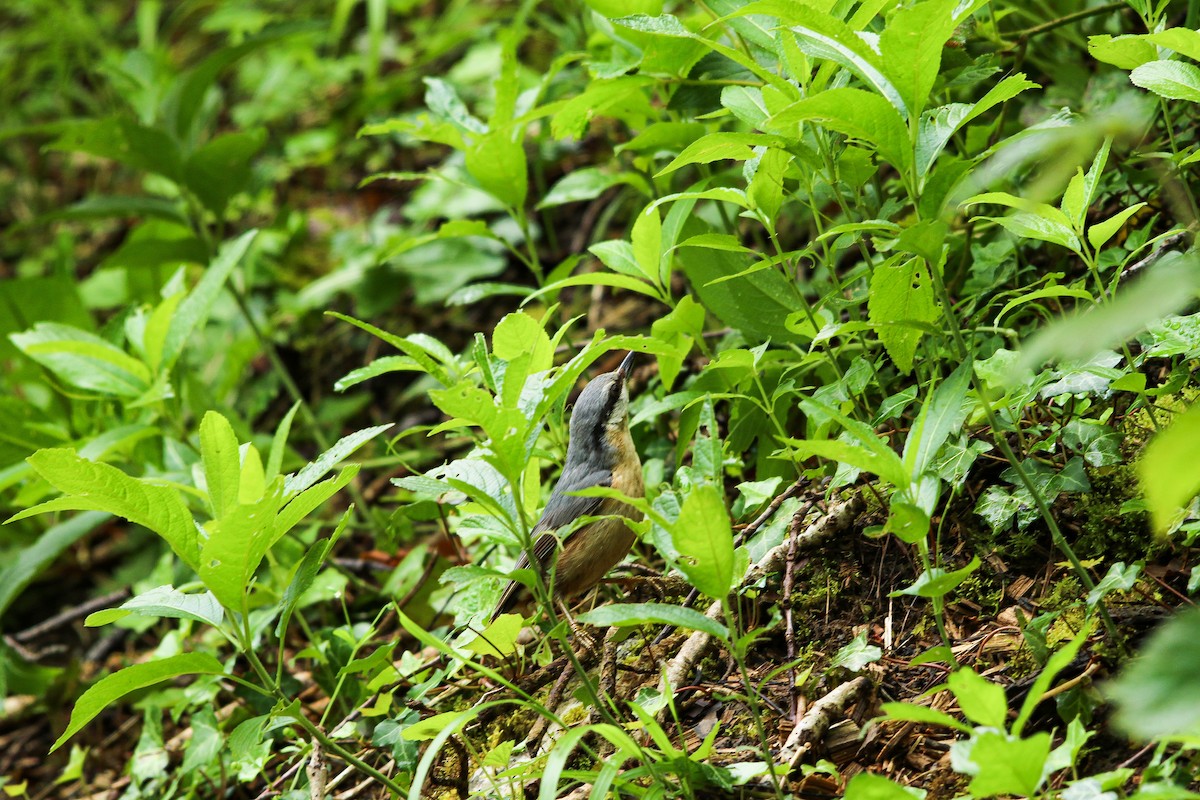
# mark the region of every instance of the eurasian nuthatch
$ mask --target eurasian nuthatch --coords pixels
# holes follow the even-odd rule
[[[597,486],[611,487],[632,498],[644,497],[642,468],[629,431],[627,378],[634,355],[631,351],[615,370],[598,376],[588,383],[578,398],[570,422],[568,447],[563,472],[530,536],[536,536],[532,552],[544,575],[554,563],[553,596],[565,599],[585,593],[628,553],[636,537],[621,517],[640,520],[641,511],[612,498],[575,496],[569,493]],[[511,611],[530,592],[521,584],[512,580],[503,592],[492,618]],[[559,550],[557,532],[583,516],[605,516],[571,531]],[[527,551],[521,555],[514,569],[530,567]]]

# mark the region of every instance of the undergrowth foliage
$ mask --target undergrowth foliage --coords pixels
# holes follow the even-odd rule
[[[19,12],[18,66],[0,99],[20,113],[1,133],[13,225],[0,275],[5,428],[0,437],[0,498],[9,521],[0,534],[0,691],[40,714],[68,695],[72,707],[41,750],[72,749],[50,772],[0,763],[8,795],[42,797],[122,772],[123,797],[220,796],[238,785],[316,798],[343,761],[382,796],[557,796],[584,785],[591,796],[709,796],[745,785],[781,798],[815,775],[849,796],[1195,797],[1200,617],[1184,612],[1144,642],[1117,612],[1134,596],[1176,606],[1200,589],[1193,542],[1200,527],[1200,413],[1193,374],[1200,349],[1196,255],[1200,13],[1195,4],[1135,0],[1054,10],[1019,0],[848,2],[597,0],[491,7],[342,2],[285,16],[267,2],[175,14],[147,1],[128,19],[106,4],[62,37],[61,58],[90,71],[88,86],[37,52],[58,17]],[[666,579],[652,603],[626,596],[575,616],[549,600],[554,571],[516,570],[565,451],[570,401],[581,382],[630,349],[639,354],[631,424],[645,469],[647,498],[619,498],[641,510],[636,558]],[[848,508],[856,532],[906,566],[830,642],[796,642],[807,584],[799,549]],[[860,760],[849,770],[781,731],[805,703],[843,693],[883,732],[913,724],[954,738],[936,779]],[[959,604],[1003,583],[1010,568],[1062,581],[1011,618],[1032,679],[1019,696],[965,646]],[[83,654],[83,676],[33,650],[47,597],[126,646],[120,659]],[[487,623],[506,580],[526,582],[541,606],[532,642],[511,614]],[[116,760],[90,731],[137,700],[142,730]],[[888,680],[893,662],[934,671],[936,681],[881,705],[863,687]],[[695,678],[734,712],[695,732],[683,684]],[[106,539],[117,566],[101,577],[77,566]],[[891,602],[929,620],[892,638]],[[548,695],[522,678],[546,667],[564,682]],[[616,647],[645,683],[618,689]],[[715,646],[725,667],[671,659]],[[17,150],[48,158],[53,183]],[[382,582],[350,562],[385,563]],[[568,678],[584,711],[561,704]],[[588,649],[580,625],[609,633]],[[74,90],[50,96],[33,74]]]

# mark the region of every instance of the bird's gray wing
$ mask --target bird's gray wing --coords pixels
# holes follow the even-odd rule
[[[564,472],[554,490],[541,516],[531,533],[536,536],[532,549],[537,563],[544,568],[558,546],[557,530],[569,524],[580,517],[600,513],[604,498],[574,496],[567,493],[597,486],[611,486],[612,475],[610,470],[569,469]],[[515,581],[509,581],[498,603],[492,619],[510,609],[523,585]],[[526,550],[520,554],[513,570],[528,568],[530,564],[529,555]]]

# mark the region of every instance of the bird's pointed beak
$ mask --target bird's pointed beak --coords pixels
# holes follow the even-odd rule
[[[620,379],[622,380],[626,380],[632,368],[632,365],[636,355],[636,351],[630,351],[622,361],[616,370]]]

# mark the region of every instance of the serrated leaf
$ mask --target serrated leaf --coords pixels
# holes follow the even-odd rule
[[[939,316],[939,308],[934,296],[932,281],[926,262],[918,257],[905,260],[894,258],[875,267],[871,281],[868,300],[869,317],[888,353],[899,370],[906,373],[912,370],[917,347],[924,334],[923,324],[933,323]]]
[[[189,568],[197,569],[199,561],[199,545],[194,521],[176,490],[132,478],[113,466],[87,460],[68,449],[45,449],[34,453],[28,460],[32,468],[65,496],[26,510],[10,518],[10,522],[47,511],[68,509],[103,511],[123,517],[158,533]]]
[[[391,428],[393,424],[389,423],[361,430],[343,437],[339,441],[294,475],[289,476],[285,482],[284,493],[289,496],[298,494],[314,484],[368,441],[382,432]]]
[[[1170,99],[1177,99],[1200,102],[1200,68],[1194,65],[1177,61],[1155,60],[1137,67],[1130,72],[1130,81],[1137,86],[1147,89],[1162,97]]]

